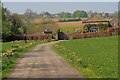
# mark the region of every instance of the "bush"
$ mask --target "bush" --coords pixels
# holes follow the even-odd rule
[[[53,40],[50,38],[49,37],[48,42],[51,42]]]
[[[60,19],[57,21],[62,22],[69,22],[80,21],[80,18],[67,18],[65,19]]]

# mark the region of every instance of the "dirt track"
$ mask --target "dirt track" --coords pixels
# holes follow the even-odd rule
[[[57,42],[49,42],[51,43],[40,44],[35,47],[32,51],[28,52],[25,54],[18,60],[16,68],[15,68],[8,78],[81,78],[80,74],[73,68],[61,57],[57,54],[51,49],[51,46]]]

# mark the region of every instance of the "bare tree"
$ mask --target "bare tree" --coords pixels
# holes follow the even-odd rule
[[[27,30],[29,26],[30,28],[31,24],[32,11],[31,9],[27,9],[26,11],[27,15],[25,19],[27,23],[27,25],[24,30],[25,38],[24,39],[26,43],[27,41],[28,30]]]

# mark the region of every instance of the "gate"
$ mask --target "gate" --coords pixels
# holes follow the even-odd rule
[[[58,40],[69,40],[69,35],[63,32],[58,32]]]

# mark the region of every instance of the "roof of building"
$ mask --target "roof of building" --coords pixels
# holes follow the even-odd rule
[[[110,22],[114,22],[118,23],[118,17],[114,17]]]
[[[89,21],[87,22],[92,21],[108,21],[108,20],[104,18],[99,15],[94,15],[96,16],[91,17],[84,21]]]

